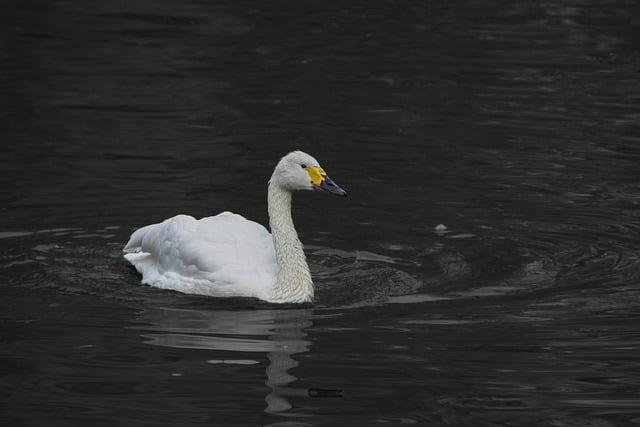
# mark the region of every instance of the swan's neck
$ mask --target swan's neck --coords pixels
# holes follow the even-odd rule
[[[268,189],[268,210],[278,269],[273,298],[273,302],[290,302],[294,303],[309,302],[313,299],[314,293],[313,284],[303,248],[294,226],[291,214],[291,207],[292,193],[271,182]]]

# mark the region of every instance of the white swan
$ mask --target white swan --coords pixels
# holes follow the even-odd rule
[[[300,303],[313,301],[314,288],[302,245],[295,230],[291,215],[292,192],[298,190],[323,190],[332,194],[346,196],[346,192],[331,180],[313,157],[300,151],[294,151],[283,157],[275,168],[268,185],[268,211],[272,235],[261,225],[236,214],[225,212],[198,220],[186,215],[178,215],[159,223],[146,226],[135,231],[124,248],[125,257],[142,275],[142,283],[160,288],[176,290],[185,293],[221,297],[239,296],[252,297],[275,303]]]

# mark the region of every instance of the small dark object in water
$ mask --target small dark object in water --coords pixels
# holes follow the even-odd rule
[[[338,397],[343,397],[343,390],[337,389],[326,389],[310,388],[309,387],[308,392],[309,397],[333,397],[331,398]]]

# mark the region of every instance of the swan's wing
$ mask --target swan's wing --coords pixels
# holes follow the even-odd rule
[[[149,225],[134,232],[124,249],[127,258],[143,276],[142,282],[165,288],[169,288],[185,292],[224,296],[233,295],[260,296],[265,288],[275,283],[276,271],[275,255],[271,235],[263,226],[239,215],[225,212],[213,217],[208,217],[197,220],[190,216],[180,215],[168,219],[158,224]]]

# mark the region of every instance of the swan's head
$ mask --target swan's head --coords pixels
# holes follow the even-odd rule
[[[306,190],[322,190],[334,195],[345,196],[348,194],[330,179],[315,158],[301,151],[293,151],[282,158],[277,165],[271,178],[271,183],[289,191]]]

